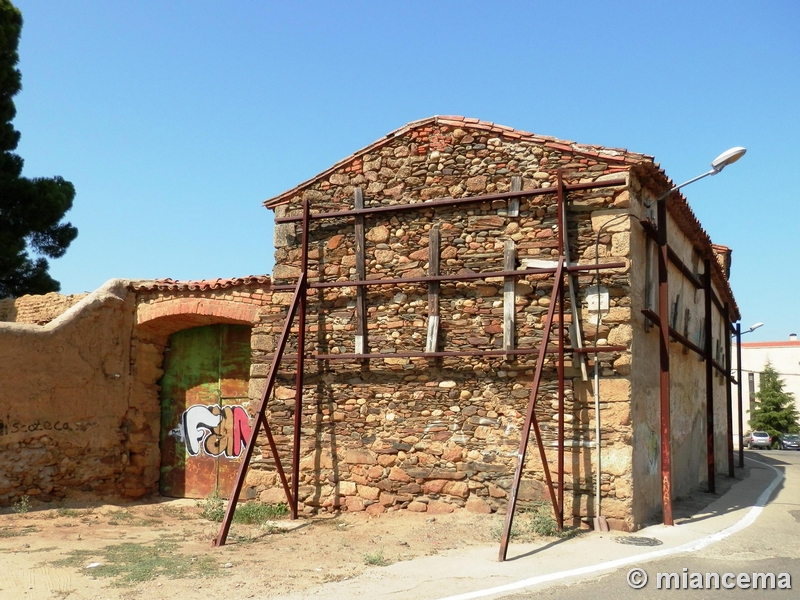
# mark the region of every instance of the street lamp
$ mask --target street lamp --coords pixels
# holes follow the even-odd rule
[[[741,323],[739,322],[736,327],[737,351],[737,385],[738,407],[739,443],[739,468],[744,468],[744,455],[743,450],[744,446],[743,435],[743,409],[742,386],[742,374],[741,341],[741,336],[762,327],[764,323],[760,322],[753,324],[747,331],[741,332]]]
[[[656,217],[656,232],[659,249],[658,256],[658,298],[659,312],[660,404],[661,426],[660,439],[662,508],[664,525],[673,525],[671,481],[670,377],[669,352],[670,340],[669,325],[668,269],[669,249],[667,242],[667,219],[666,198],[673,192],[705,177],[715,175],[742,157],[747,150],[742,147],[734,147],[722,153],[711,162],[711,170],[672,188],[653,201],[644,205],[648,210],[653,204],[657,204]],[[707,411],[707,437],[713,445],[713,406],[709,404]],[[714,467],[712,463],[709,467],[709,483],[713,491]],[[732,461],[732,425],[729,431],[730,464]],[[711,352],[707,347],[706,360],[711,360]],[[732,412],[729,403],[728,414]],[[713,448],[709,455],[713,457]]]
[[[645,207],[649,208],[655,203],[665,198],[672,193],[688,185],[708,176],[712,176],[717,174],[722,171],[725,167],[739,160],[746,152],[745,147],[733,147],[724,152],[711,162],[711,170],[706,172],[672,188],[663,194],[656,200],[649,203],[645,203]]]

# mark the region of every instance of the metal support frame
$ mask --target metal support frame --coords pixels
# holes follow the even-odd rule
[[[499,561],[505,561],[517,499],[531,428],[533,427],[547,486],[556,515],[560,514],[560,509],[554,490],[549,468],[544,450],[539,425],[535,413],[545,354],[544,350],[549,340],[554,313],[563,282],[562,276],[563,257],[560,257],[558,263],[551,299],[543,329],[543,340],[537,360],[534,378],[529,399],[526,417],[521,434],[520,445],[517,457],[517,464],[506,511],[506,517],[499,552]]]
[[[727,435],[727,443],[728,473],[729,477],[734,477],[735,473],[734,464],[733,435],[732,381],[731,374],[732,363],[731,356],[731,331],[732,325],[730,321],[730,308],[728,303],[725,303],[723,312],[725,331],[725,369],[728,376],[726,380]]]
[[[265,416],[269,396],[273,388],[281,361],[288,339],[294,317],[300,304],[300,299],[303,294],[306,281],[306,274],[302,272],[295,287],[295,294],[290,305],[289,310],[266,380],[266,384],[255,417],[250,436],[245,447],[245,452],[241,459],[225,513],[217,536],[213,542],[213,546],[221,546],[225,544],[240,493],[243,486],[246,472],[252,457],[260,427],[263,426],[289,506],[296,506],[296,497],[290,490],[271,430]]]
[[[669,325],[668,267],[667,220],[666,200],[662,197],[657,203],[658,261],[658,281],[659,343],[660,369],[660,450],[662,504],[663,520],[664,524],[670,526],[674,524],[672,506],[671,487],[672,479],[671,474],[670,369],[669,342],[670,344]]]
[[[712,346],[712,319],[711,280],[711,264],[709,259],[704,259],[704,266],[703,280],[705,317],[704,324],[704,348],[705,368],[706,396],[706,428],[708,493],[715,493],[715,475],[716,471],[715,460],[713,385]]]
[[[739,468],[744,468],[744,446],[743,423],[743,403],[742,380],[741,331],[741,323],[737,322],[736,326],[737,354],[737,374],[736,378],[737,382],[738,412],[738,429],[739,441],[738,464]]]
[[[505,560],[529,437],[532,429],[536,439],[545,479],[559,529],[563,528],[564,516],[565,352],[570,352],[582,360],[584,354],[597,351],[616,352],[628,350],[626,346],[583,347],[581,337],[573,332],[573,347],[566,346],[564,338],[565,276],[585,271],[626,267],[626,263],[620,262],[596,265],[570,265],[566,223],[566,192],[626,185],[625,179],[564,185],[560,171],[558,189],[541,188],[462,198],[446,198],[420,203],[364,208],[361,190],[355,192],[355,210],[310,214],[308,200],[303,202],[302,214],[277,218],[276,223],[302,222],[301,272],[296,285],[273,285],[272,290],[294,289],[294,295],[269,372],[255,421],[215,545],[224,545],[254,448],[260,426],[264,426],[293,518],[298,517],[299,456],[305,359],[330,360],[411,357],[429,358],[477,356],[507,358],[511,356],[537,354],[537,361],[506,519],[506,525],[501,543],[500,560]],[[363,233],[364,217],[374,214],[434,210],[441,207],[470,204],[479,204],[505,199],[513,206],[521,197],[558,193],[560,255],[555,267],[515,270],[507,259],[504,271],[442,275],[432,273],[425,277],[367,280],[365,269],[359,269],[356,281],[308,282],[308,254],[310,221],[354,216],[357,239],[359,228]],[[309,289],[356,287],[366,302],[366,286],[424,284],[438,287],[439,282],[468,281],[499,277],[516,282],[520,276],[545,274],[554,276],[551,300],[544,325],[542,342],[538,348],[507,348],[497,351],[438,351],[434,352],[372,353],[366,351],[365,339],[354,354],[306,354],[305,345],[307,298]],[[268,399],[273,388],[281,361],[297,360],[291,490],[288,484],[265,414]],[[557,494],[546,457],[540,429],[535,413],[545,356],[557,352],[558,400]],[[294,316],[298,315],[298,348],[295,356],[284,353]],[[548,346],[556,308],[558,312],[558,347]],[[578,321],[573,282],[570,278],[569,291],[574,323]]]

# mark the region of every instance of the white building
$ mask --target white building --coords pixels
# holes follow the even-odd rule
[[[796,405],[800,411],[800,342],[795,334],[791,334],[788,341],[750,342],[743,342],[741,347],[742,363],[742,395],[743,429],[745,434],[750,431],[749,420],[750,414],[756,403],[755,394],[760,390],[760,379],[759,374],[763,372],[765,365],[769,362],[777,372],[784,385],[783,390],[794,395]],[[733,386],[734,420],[733,418],[734,446],[738,448],[738,404],[737,387]],[[737,361],[735,338],[733,341],[732,354],[734,374],[736,373]]]

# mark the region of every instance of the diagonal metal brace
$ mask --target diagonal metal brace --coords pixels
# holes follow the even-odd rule
[[[252,456],[259,431],[263,425],[289,505],[293,506],[293,500],[271,431],[266,421],[265,414],[269,396],[274,386],[275,381],[291,329],[292,322],[297,311],[305,284],[307,275],[303,272],[298,280],[292,302],[271,364],[266,383],[251,431],[250,437],[246,445],[245,453],[241,460],[233,488],[229,497],[227,508],[217,536],[213,542],[213,546],[219,547],[225,544],[237,503]]]
[[[506,561],[508,545],[514,514],[531,427],[534,427],[543,467],[552,503],[557,515],[559,512],[548,465],[545,456],[539,428],[535,415],[535,410],[547,347],[554,313],[563,284],[562,274],[564,265],[564,258],[560,257],[557,265],[551,299],[543,331],[543,338],[541,343],[525,421],[521,435],[520,446],[517,458],[517,465],[511,490],[511,494],[507,507],[506,518],[500,546],[499,557],[499,562]]]

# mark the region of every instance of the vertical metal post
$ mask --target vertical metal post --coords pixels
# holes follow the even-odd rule
[[[673,517],[671,491],[671,423],[670,390],[670,359],[668,271],[667,219],[666,198],[660,198],[657,202],[657,225],[659,252],[658,251],[659,309],[660,332],[659,341],[660,367],[660,417],[661,481],[663,520],[664,524],[670,526],[674,524]]]
[[[557,297],[563,276],[563,259],[559,258],[550,305],[543,328],[543,334],[540,347],[525,420],[521,433],[520,447],[518,452],[516,468],[508,504],[504,528],[502,535],[498,560],[502,562],[506,559],[507,551],[519,487],[522,475],[531,427],[534,427],[537,443],[539,448],[546,480],[556,515],[558,510],[549,470],[546,459],[537,420],[535,416],[535,409],[545,356],[547,352],[553,316],[557,301]]]
[[[307,288],[309,229],[309,203],[306,198],[303,204],[301,263],[301,275],[306,274],[302,279],[306,282],[300,293],[298,309],[298,330],[296,380],[293,449],[292,472],[292,496],[293,502],[290,512],[291,519],[296,519],[298,515],[299,501],[298,497],[299,487],[300,440],[302,423],[304,374],[305,343]]]
[[[739,455],[738,464],[739,468],[744,468],[744,457],[743,446],[744,442],[743,427],[743,416],[742,367],[741,344],[741,323],[739,322],[736,326],[737,362],[737,385],[738,407],[739,448]]]
[[[565,427],[564,414],[564,290],[563,279],[558,284],[559,288],[558,301],[559,305],[558,332],[558,352],[557,363],[558,385],[558,429],[557,452],[558,489],[558,508],[556,516],[558,530],[563,531],[564,471],[564,433]],[[557,173],[558,183],[558,228],[559,248],[562,263],[566,265],[569,263],[566,223],[566,210],[562,172],[560,168]]]
[[[557,188],[559,212],[559,229],[560,249],[565,261],[565,266],[570,266],[570,251],[567,218],[567,199],[563,179],[563,173],[560,168],[557,172]],[[576,277],[572,272],[567,272],[568,291],[572,318],[570,325],[570,337],[572,346],[579,349],[583,349],[583,335],[581,329],[581,321],[579,311],[579,305],[576,300]],[[588,374],[586,353],[573,353],[573,363],[578,362],[580,366],[583,381],[588,381]],[[599,272],[597,285],[599,286]]]
[[[704,349],[706,393],[706,436],[708,493],[715,493],[715,452],[713,386],[712,323],[712,303],[711,264],[710,259],[705,259],[703,278],[705,316],[704,327]]]
[[[729,303],[724,303],[725,359],[726,400],[727,414],[727,444],[728,466],[728,473],[729,477],[735,477],[733,439],[733,419],[731,371],[732,367],[731,333],[732,325],[730,321],[730,310]]]
[[[558,354],[558,361],[557,365],[558,375],[558,439],[557,458],[558,482],[558,500],[557,523],[558,530],[562,532],[564,523],[564,489],[565,485],[564,462],[565,422],[565,408],[564,347],[564,287],[562,282],[559,286]]]

